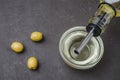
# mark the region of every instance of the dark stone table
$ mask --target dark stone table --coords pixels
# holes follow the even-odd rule
[[[88,22],[88,19],[93,15],[97,8],[98,4],[98,0],[0,0],[0,80],[120,80],[120,20],[119,18],[113,19],[109,26],[109,27],[106,32],[102,35],[102,38],[104,42],[105,50],[104,55],[102,59],[98,65],[91,69],[82,71],[71,68],[65,64],[60,55],[59,52],[58,46],[60,37],[66,30],[75,26],[84,25],[86,26]],[[26,65],[27,59],[27,58],[31,56],[36,56],[39,60],[40,64],[40,68],[36,71],[32,71],[28,70]],[[11,52],[10,46],[13,41],[19,41],[23,43],[25,47],[25,51],[21,54],[17,54],[12,51]],[[41,31],[44,35],[45,39],[41,42],[39,43],[35,43],[30,40],[30,34],[34,31]]]

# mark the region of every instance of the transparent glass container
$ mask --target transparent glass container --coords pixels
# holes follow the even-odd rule
[[[99,62],[103,55],[104,49],[103,42],[101,38],[99,37],[92,37],[91,39],[80,55],[78,55],[74,53],[74,49],[78,46],[79,46],[82,40],[87,35],[86,28],[85,26],[77,26],[79,27],[75,27],[68,30],[63,34],[60,40],[59,45],[60,54],[63,59],[65,62],[66,63],[70,66],[76,69],[88,69],[93,67]]]

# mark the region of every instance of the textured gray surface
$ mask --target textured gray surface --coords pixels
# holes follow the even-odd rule
[[[102,37],[105,45],[105,53],[102,59],[99,64],[92,69],[83,71],[73,69],[69,67],[65,64],[61,58],[59,53],[58,46],[59,40],[63,32],[72,27],[80,25],[87,25],[87,22],[90,17],[96,11],[98,4],[98,0],[0,0],[0,80],[120,80],[120,75],[119,77],[120,71],[120,34],[120,19],[114,19],[109,26],[109,29],[104,33]],[[26,66],[27,58],[31,56],[36,56],[39,60],[40,64],[40,68],[36,71],[32,71],[28,70]],[[25,52],[21,54],[15,54],[15,53],[11,51],[10,46],[11,42],[16,41],[16,40],[22,42],[25,46]],[[44,33],[45,39],[43,42],[37,43],[32,42],[29,38],[32,31],[40,31]]]

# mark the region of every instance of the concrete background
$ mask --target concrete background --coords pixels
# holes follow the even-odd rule
[[[88,19],[93,15],[97,8],[98,4],[98,0],[0,0],[0,80],[120,80],[120,19],[118,18],[114,19],[110,24],[108,29],[107,30],[102,36],[104,42],[105,50],[104,55],[100,63],[93,68],[89,70],[82,71],[80,70],[76,70],[71,68],[64,63],[59,53],[58,44],[59,44],[59,40],[61,36],[66,30],[75,26],[83,25],[87,25]],[[28,70],[26,65],[27,59],[27,58],[31,56],[34,56],[38,58],[40,63],[40,68],[36,71],[32,71]],[[25,51],[21,54],[15,54],[12,50],[11,52],[10,46],[13,41],[19,41],[23,43],[25,47]],[[35,43],[30,40],[30,34],[34,31],[41,31],[44,35],[45,39],[41,42],[39,43]]]

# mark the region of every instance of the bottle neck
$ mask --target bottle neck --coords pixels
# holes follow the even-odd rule
[[[109,4],[104,2],[105,3],[101,3],[98,9],[94,15],[89,21],[89,23],[86,29],[87,29],[87,30],[89,33],[94,26],[93,36],[95,36],[95,37],[100,35],[101,34],[106,30],[107,26],[110,22],[112,19],[112,18],[116,16],[116,11],[113,6]]]

